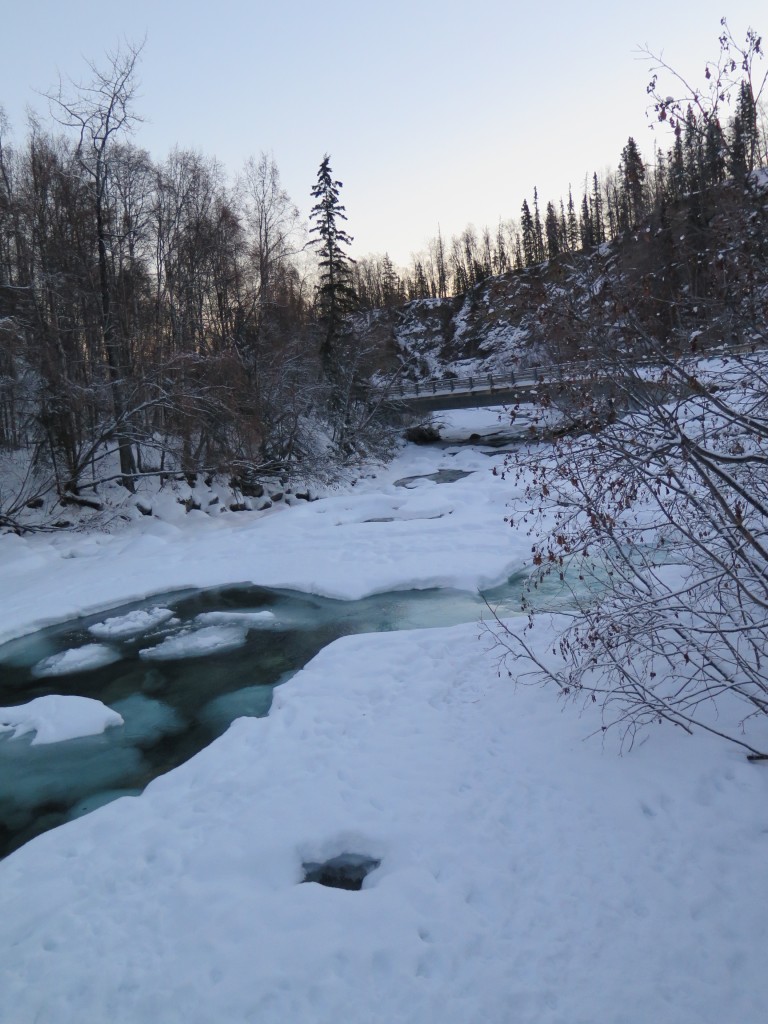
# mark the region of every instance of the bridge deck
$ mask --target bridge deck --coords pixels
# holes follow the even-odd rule
[[[549,391],[554,387],[563,385],[561,380],[537,370],[527,370],[517,374],[510,372],[467,375],[463,377],[447,377],[417,383],[409,382],[392,386],[387,392],[388,399],[415,411],[423,412],[442,409],[446,410],[499,405],[512,405],[534,402],[542,389]],[[572,374],[572,383],[576,378],[576,374]]]

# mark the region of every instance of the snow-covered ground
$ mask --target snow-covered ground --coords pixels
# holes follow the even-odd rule
[[[720,741],[660,728],[620,757],[610,736],[603,745],[598,719],[559,707],[552,694],[499,676],[487,634],[468,626],[345,637],[326,648],[298,675],[278,689],[268,717],[239,719],[220,740],[134,797],[126,797],[35,839],[0,864],[0,1022],[59,1024],[241,1024],[337,1024],[512,1024],[761,1024],[768,1016],[764,976],[768,895],[768,773]],[[500,456],[408,447],[392,465],[323,500],[274,513],[142,520],[113,535],[0,536],[1,638],[9,638],[47,623],[171,589],[245,581],[350,599],[393,589],[449,586],[471,590],[493,586],[524,564],[532,541],[503,522],[511,485],[490,473]],[[380,861],[357,893],[303,882],[303,866],[348,853]],[[398,487],[394,481],[433,473],[456,468],[471,474],[448,485],[423,478]],[[117,621],[109,629],[143,628],[142,623]],[[537,631],[543,658],[550,633]]]

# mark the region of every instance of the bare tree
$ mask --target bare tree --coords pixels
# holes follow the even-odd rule
[[[245,202],[245,215],[250,234],[251,255],[257,271],[257,336],[261,337],[270,320],[274,320],[279,306],[285,302],[288,278],[292,270],[291,260],[303,247],[300,236],[300,213],[281,184],[279,170],[274,159],[263,152],[258,159],[250,158],[247,162],[239,184],[239,190]]]
[[[516,502],[510,518],[533,533],[532,571],[524,604],[529,619],[521,630],[500,622],[494,630],[509,670],[518,674],[526,659],[536,678],[552,681],[562,694],[601,703],[605,729],[616,725],[630,741],[640,727],[665,720],[690,731],[702,727],[746,748],[754,760],[768,755],[741,731],[744,719],[768,714],[768,682],[764,669],[768,648],[768,377],[764,355],[729,352],[714,363],[674,356],[638,325],[627,322],[625,332],[634,326],[646,358],[616,353],[580,385],[593,418],[578,435],[557,439],[549,455],[539,450],[507,469],[526,477],[524,496]],[[543,661],[533,642],[542,595],[554,583],[569,596],[561,628],[550,644],[560,662]],[[726,695],[742,705],[741,721],[735,724],[721,704]],[[763,347],[768,341],[767,329],[753,327],[753,343]],[[621,415],[598,416],[599,394],[604,406]]]
[[[659,123],[668,125],[678,137],[687,129],[697,133],[704,144],[712,127],[717,129],[718,145],[726,151],[734,165],[734,146],[738,134],[725,132],[726,118],[747,118],[752,123],[739,125],[746,144],[743,169],[747,174],[766,161],[765,136],[758,128],[757,117],[768,86],[768,71],[761,69],[759,62],[763,58],[762,39],[752,27],[747,30],[743,42],[735,37],[726,20],[722,17],[718,56],[705,64],[705,85],[700,85],[686,78],[660,54],[651,50],[647,45],[639,50],[640,56],[651,64],[651,77],[647,87],[653,113]]]
[[[129,426],[125,416],[124,381],[128,362],[127,339],[122,336],[115,306],[114,249],[121,229],[110,217],[110,191],[112,187],[112,158],[116,143],[122,135],[130,131],[138,119],[132,108],[136,89],[136,69],[142,46],[129,45],[108,55],[104,69],[89,63],[92,76],[89,82],[74,86],[69,96],[61,81],[57,92],[48,95],[57,120],[78,133],[77,155],[80,168],[89,185],[89,193],[95,219],[103,343],[109,375],[115,420],[122,425],[117,440],[123,484],[130,490],[134,489],[133,479],[136,469]]]

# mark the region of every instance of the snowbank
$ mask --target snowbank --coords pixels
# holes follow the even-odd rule
[[[721,743],[660,730],[623,759],[584,738],[599,723],[559,712],[549,694],[502,680],[473,627],[349,637],[326,648],[303,672],[275,692],[275,707],[265,719],[240,719],[219,741],[133,799],[120,800],[31,842],[0,865],[0,1018],[17,1024],[102,1022],[325,1024],[345,1020],[370,1024],[510,1024],[611,1021],[617,1024],[756,1023],[764,1019],[765,904],[766,774]],[[345,852],[381,861],[357,893],[302,883],[303,864],[322,862]]]
[[[179,589],[250,583],[352,600],[387,591],[447,587],[473,592],[500,584],[523,563],[531,548],[528,538],[511,531],[503,520],[512,485],[489,471],[502,460],[471,449],[441,451],[410,446],[389,466],[359,480],[348,492],[269,514],[242,512],[214,518],[194,512],[175,523],[145,517],[115,534],[0,535],[0,598],[5,598],[0,641],[79,615],[91,614],[121,603]],[[394,485],[404,477],[432,474],[441,468],[466,471],[472,475],[447,486],[426,479],[412,489]],[[138,622],[111,623],[108,618],[96,636],[107,638],[110,628],[134,627]]]
[[[476,625],[349,637],[329,645],[297,677],[275,689],[267,718],[241,718],[214,744],[131,799],[121,799],[34,839],[0,864],[0,1021],[66,1024],[246,1024],[426,1024],[761,1024],[766,1017],[764,953],[768,937],[767,770],[715,738],[659,727],[623,757],[600,741],[600,719],[562,712],[550,693],[501,678]],[[359,481],[353,491],[276,515],[189,516],[175,524],[147,518],[117,535],[0,536],[2,639],[49,622],[177,588],[247,581],[349,599],[394,589],[448,586],[467,591],[499,583],[529,558],[531,538],[503,522],[513,485],[490,472],[500,456],[409,448],[389,469]],[[380,862],[356,893],[302,882],[306,868],[347,854]],[[236,619],[204,619],[196,635],[213,640],[270,624]],[[270,694],[246,689],[226,698],[250,714],[260,711]],[[444,487],[426,477],[448,467],[473,474]],[[546,659],[552,635],[545,624],[536,634],[539,655]],[[422,476],[412,488],[395,487],[396,479]],[[229,713],[214,700],[210,715]]]

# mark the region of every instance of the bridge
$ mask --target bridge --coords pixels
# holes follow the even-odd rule
[[[387,400],[415,413],[489,406],[526,404],[546,400],[556,405],[571,398],[583,401],[585,388],[589,389],[590,396],[615,399],[633,405],[639,388],[658,399],[671,393],[688,394],[684,373],[661,384],[642,371],[660,369],[664,364],[709,356],[729,356],[755,354],[755,343],[717,346],[703,353],[667,354],[631,359],[622,366],[584,360],[505,372],[479,372],[462,376],[448,376],[417,382],[408,381],[392,383],[381,391]],[[630,394],[620,395],[631,381]]]
[[[536,368],[515,372],[476,373],[463,376],[449,376],[418,382],[409,381],[393,384],[386,389],[387,399],[400,405],[410,411],[424,413],[433,411],[504,405],[515,405],[535,402],[545,395],[551,398],[554,391],[567,390],[568,385],[595,379],[594,368],[590,374],[586,363],[558,365],[556,374]]]

